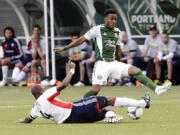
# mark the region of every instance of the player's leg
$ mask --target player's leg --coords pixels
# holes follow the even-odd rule
[[[155,67],[156,71],[156,80],[154,82],[156,85],[160,83],[159,82],[161,74],[161,60],[160,62],[158,58],[154,58]]]
[[[146,86],[152,90],[155,91],[156,94],[159,95],[163,94],[165,92],[171,87],[171,83],[166,84],[168,85],[160,86],[156,86],[153,82],[153,81],[143,74],[141,70],[138,68],[134,66],[131,66],[131,65],[120,62],[114,62],[113,66],[111,68],[113,71],[111,75],[111,77],[117,79],[122,77],[123,76],[135,76],[135,77],[138,81]]]
[[[37,66],[40,66],[41,64],[40,60],[38,59],[34,59],[36,60],[32,60],[31,71],[33,73],[37,73]]]
[[[26,64],[26,66],[24,66],[20,73],[18,75],[15,80],[15,82],[19,82],[23,80],[28,72],[30,71],[30,66],[29,68]]]
[[[85,75],[85,66],[80,60],[79,64],[80,74],[80,80],[75,84],[73,85],[79,87],[81,86],[84,86],[85,84],[84,85]]]
[[[43,59],[41,60],[40,61],[40,66],[42,67],[43,71],[44,78],[46,75],[46,61],[47,60]]]
[[[4,60],[3,58],[1,62],[2,68],[3,79],[0,84],[0,87],[5,86],[7,82],[8,72],[8,67],[11,63],[11,59],[9,58],[4,58]]]
[[[24,66],[22,62],[20,62],[16,64],[13,70],[12,77],[12,81],[15,82],[17,81],[15,81],[17,77],[21,71],[21,70]]]
[[[109,69],[108,71],[109,65],[110,64],[102,61],[99,61],[95,63],[93,71],[92,80],[93,87],[92,90],[88,91],[84,96],[85,97],[94,96],[92,95],[97,95],[100,90],[102,85],[105,83],[107,83],[107,79],[109,75]]]
[[[107,106],[122,107],[142,107],[149,108],[150,106],[150,97],[151,99],[150,94],[148,91],[143,98],[139,100],[134,99],[125,97],[106,97]],[[99,104],[99,105],[101,109],[101,103],[100,105],[101,101]]]
[[[173,63],[172,59],[167,59],[167,61],[165,62],[167,62],[168,76],[168,81],[167,79],[164,83],[166,84],[171,81],[172,77],[173,69]]]
[[[102,86],[98,84],[96,84],[92,86],[92,90],[89,90],[84,96],[84,98],[96,95],[98,94]]]
[[[160,86],[156,86],[151,79],[150,79],[143,74],[141,70],[133,66],[131,66],[128,70],[129,75],[134,75],[135,77],[138,81],[146,86],[152,90],[156,92],[155,93],[158,95],[161,95],[170,89],[170,88],[172,84],[171,82],[167,83],[166,85]]]

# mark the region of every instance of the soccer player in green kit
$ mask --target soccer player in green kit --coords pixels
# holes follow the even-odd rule
[[[149,78],[144,75],[140,69],[131,65],[120,62],[119,61],[121,55],[120,50],[121,36],[121,31],[117,28],[115,26],[117,22],[117,14],[115,10],[113,9],[106,9],[104,16],[105,24],[95,26],[88,31],[85,35],[76,40],[72,42],[68,45],[64,47],[55,48],[54,51],[57,52],[61,52],[70,48],[77,46],[81,44],[87,40],[95,39],[96,43],[95,44],[95,51],[96,63],[95,63],[93,72],[92,79],[93,88],[84,95],[84,97],[88,97],[90,96],[97,95],[103,85],[107,83],[107,79],[110,77],[116,79],[121,79],[122,77],[129,76],[133,76],[140,82],[151,89],[152,90],[158,95],[162,95],[164,93],[171,87],[171,83],[161,86],[156,86]]]

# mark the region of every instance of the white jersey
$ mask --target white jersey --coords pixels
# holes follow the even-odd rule
[[[71,103],[67,103],[63,102],[56,98],[54,98],[60,94],[59,92],[58,94],[56,87],[54,87],[44,92],[36,101],[33,108],[32,109],[30,115],[30,117],[32,120],[38,117],[41,117],[49,119],[54,121],[58,123],[63,123],[70,115],[72,110],[73,104]]]
[[[121,44],[121,31],[117,28],[115,26],[115,28],[111,30],[109,29],[104,25],[97,25],[99,26],[95,26],[88,31],[84,36],[87,40],[95,39],[95,53],[96,61],[102,61],[111,62],[115,60],[115,58],[116,46]]]

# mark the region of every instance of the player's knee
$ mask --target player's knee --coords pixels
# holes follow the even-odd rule
[[[37,60],[33,60],[32,62],[32,66],[35,65],[37,65]]]
[[[41,60],[41,64],[42,66],[46,64],[46,61],[45,60]]]
[[[154,62],[155,64],[159,63],[159,62],[158,58],[154,58]]]
[[[23,66],[23,64],[22,63],[18,63],[14,66],[17,67],[22,68]]]
[[[128,74],[130,75],[134,75],[141,71],[141,69],[134,66],[130,66],[128,70]]]
[[[30,71],[30,67],[29,69],[26,65],[22,70],[23,71],[26,73]]]
[[[167,64],[172,64],[172,59],[167,59]]]

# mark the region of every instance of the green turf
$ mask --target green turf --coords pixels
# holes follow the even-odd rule
[[[127,108],[115,108],[119,115],[120,114],[124,116],[124,120],[120,123],[112,124],[107,124],[102,121],[96,123],[86,124],[61,124],[59,125],[49,120],[39,118],[30,124],[17,124],[16,120],[20,118],[25,118],[29,113],[34,100],[30,92],[30,88],[14,87],[5,87],[0,89],[0,135],[180,135],[180,115],[179,117],[180,110],[180,87],[172,87],[170,91],[161,97],[157,96],[152,92],[152,107],[148,110],[143,109],[144,113],[141,119],[137,120],[133,120],[129,119],[126,113]],[[103,87],[99,95],[114,96],[125,97],[123,96],[139,99],[148,90],[144,87]],[[68,101],[74,101],[79,99],[92,87],[82,87],[78,88],[74,87],[70,87],[63,91],[59,97],[63,100]]]

